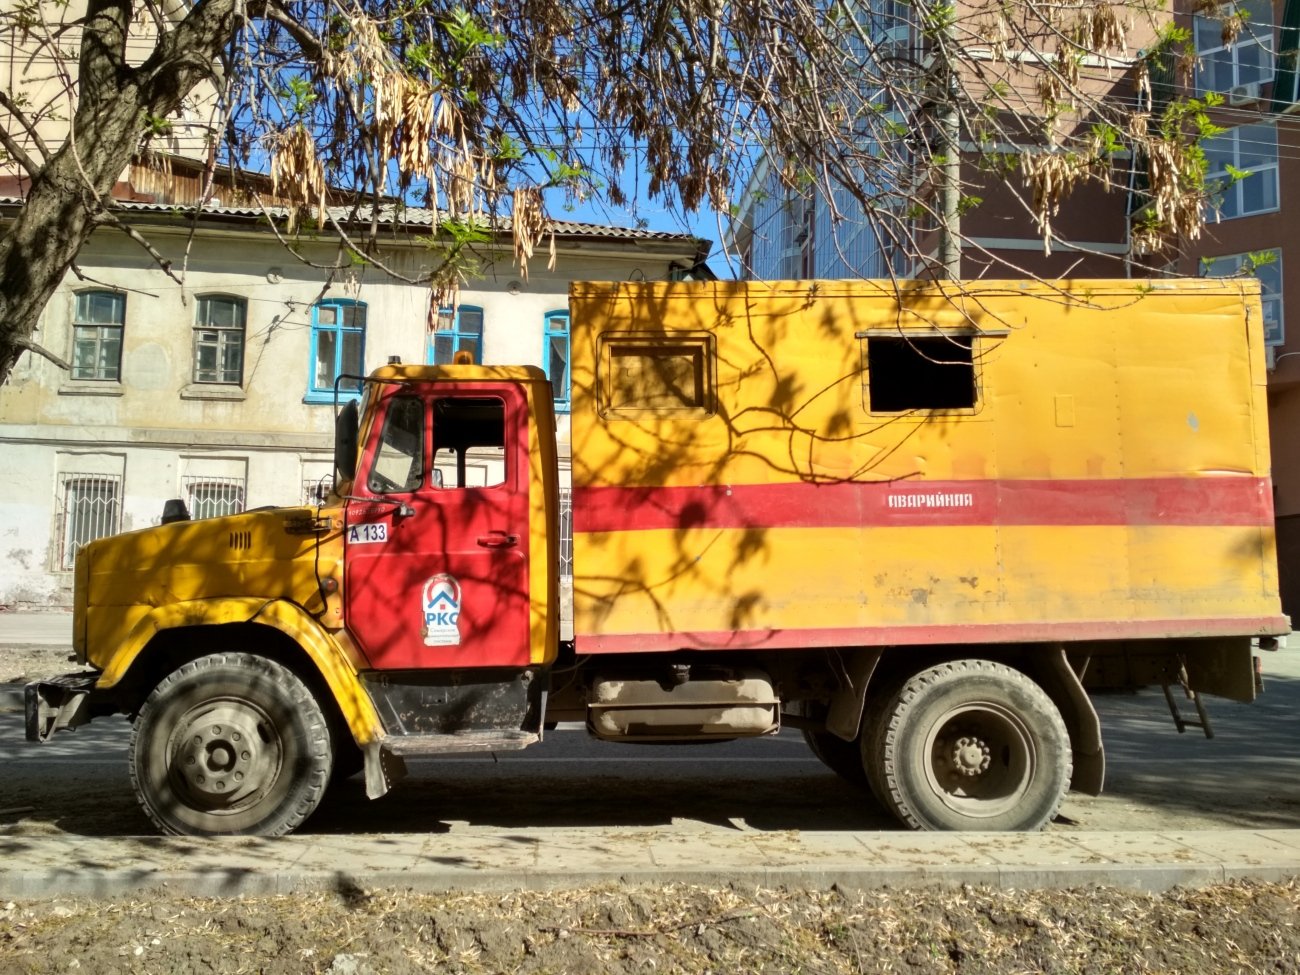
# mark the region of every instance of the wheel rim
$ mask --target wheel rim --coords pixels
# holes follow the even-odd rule
[[[169,743],[168,777],[174,790],[185,805],[197,811],[215,814],[234,814],[258,801],[275,783],[284,764],[285,748],[274,723],[266,712],[252,702],[239,698],[223,698],[205,702],[185,712],[178,721]]]
[[[950,709],[933,726],[927,738],[924,759],[926,779],[934,794],[944,805],[966,817],[979,818],[999,816],[1016,807],[1029,789],[1037,769],[1038,757],[1033,737],[1025,723],[1010,710],[991,702],[977,702]]]

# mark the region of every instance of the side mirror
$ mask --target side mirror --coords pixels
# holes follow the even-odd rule
[[[341,481],[355,479],[357,462],[359,413],[356,401],[349,401],[339,410],[335,423],[334,467]]]

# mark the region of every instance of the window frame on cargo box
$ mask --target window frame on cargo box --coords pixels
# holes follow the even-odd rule
[[[864,411],[873,416],[892,417],[947,415],[952,416],[976,415],[983,406],[983,386],[980,365],[982,340],[1004,336],[1007,332],[964,329],[894,329],[859,331],[855,336],[861,344],[862,402]],[[897,373],[901,368],[907,371],[902,377]]]
[[[688,417],[701,418],[712,416],[716,411],[716,337],[707,331],[614,331],[601,334],[598,339],[598,411],[602,417],[614,419],[630,419],[656,416],[680,418]],[[658,359],[688,359],[693,385],[689,398],[683,398],[679,405],[656,403],[636,404],[619,395],[614,379],[615,362],[622,357],[633,357],[642,352],[639,358],[651,361]]]

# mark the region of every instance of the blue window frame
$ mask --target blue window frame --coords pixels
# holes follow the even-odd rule
[[[452,364],[456,353],[462,351],[470,352],[474,364],[482,364],[482,342],[484,319],[483,309],[475,306],[461,306],[457,308],[440,308],[437,329],[430,335],[426,357],[429,364]]]
[[[567,311],[552,311],[545,315],[544,343],[546,373],[551,382],[556,412],[568,413],[571,408],[571,395],[569,315]]]
[[[307,402],[333,402],[335,380],[342,374],[361,375],[363,369],[366,320],[366,304],[349,299],[325,299],[312,306],[311,357],[310,384],[306,398]],[[361,384],[359,380],[346,380],[338,385],[341,398],[354,398],[359,395]]]

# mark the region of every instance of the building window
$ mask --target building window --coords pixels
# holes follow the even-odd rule
[[[484,315],[482,308],[470,306],[461,306],[455,309],[447,308],[440,309],[436,329],[430,338],[427,359],[430,363],[439,365],[452,364],[457,352],[469,352],[474,364],[482,364],[482,342]]]
[[[73,568],[78,548],[96,539],[117,533],[119,529],[121,481],[120,476],[110,475],[70,473],[63,475],[60,494],[59,517],[59,545],[56,560],[58,569],[68,570]]]
[[[1283,294],[1282,288],[1283,276],[1281,250],[1272,249],[1248,254],[1237,254],[1201,259],[1202,276],[1211,277],[1236,277],[1251,273],[1260,280],[1266,346],[1279,346],[1284,343]],[[1275,258],[1271,261],[1265,260],[1269,254]]]
[[[245,490],[243,478],[234,477],[207,477],[199,476],[182,478],[182,489],[191,517],[196,520],[236,514],[242,512],[245,506]]]
[[[568,311],[554,311],[546,314],[544,335],[546,362],[546,373],[551,383],[556,411],[566,413],[570,411],[571,399],[569,316]]]
[[[572,488],[559,488],[559,575],[573,577],[573,540],[572,517]]]
[[[332,400],[336,380],[343,375],[360,376],[363,369],[366,320],[366,306],[362,303],[345,299],[332,299],[318,302],[312,309],[311,353],[312,357],[311,383],[308,398],[319,402]],[[338,386],[340,394],[357,395],[361,387],[361,380],[355,378],[339,381]]]
[[[1196,83],[1199,92],[1228,92],[1240,89],[1239,97],[1259,98],[1258,86],[1272,80],[1274,71],[1272,47],[1274,17],[1271,0],[1240,0],[1235,5],[1229,4],[1222,8],[1220,17],[1196,17],[1194,26],[1197,55]],[[1229,45],[1224,43],[1223,16],[1242,16],[1244,23],[1241,32]]]
[[[125,295],[119,292],[103,291],[85,291],[77,294],[74,318],[73,360],[71,373],[74,380],[119,381],[125,306]]]
[[[213,295],[199,297],[197,302],[194,341],[194,382],[241,385],[246,315],[246,302],[242,299],[228,296]]]
[[[1204,182],[1210,193],[1210,206],[1221,220],[1273,212],[1278,208],[1277,178],[1277,127],[1272,125],[1240,125],[1204,142],[1206,163],[1209,170]],[[1246,175],[1234,181],[1231,173],[1235,170],[1245,171]]]
[[[815,206],[813,200],[800,196],[789,197],[783,208],[780,246],[781,278],[789,280],[811,278],[815,276],[813,268]]]

